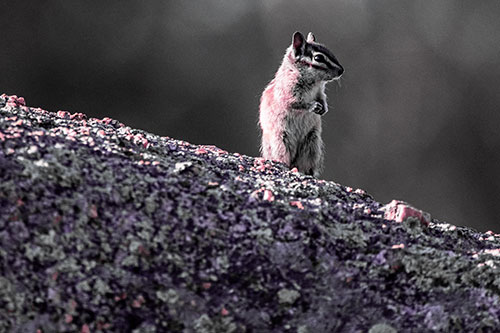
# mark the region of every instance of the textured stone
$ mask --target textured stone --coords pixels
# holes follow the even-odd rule
[[[496,332],[500,326],[500,294],[500,237],[493,232],[483,233],[434,220],[419,210],[399,201],[385,207],[363,191],[303,175],[279,163],[228,152],[213,146],[200,146],[130,128],[111,118],[97,119],[66,111],[53,112],[27,107],[23,97],[1,95],[0,100],[0,332],[226,332],[428,332],[435,331]]]

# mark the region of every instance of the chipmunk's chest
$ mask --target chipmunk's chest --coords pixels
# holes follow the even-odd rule
[[[325,84],[324,82],[317,82],[311,83],[306,81],[306,82],[299,80],[292,89],[292,94],[295,100],[299,100],[304,102],[309,103],[317,99],[318,96],[322,96],[324,94]]]

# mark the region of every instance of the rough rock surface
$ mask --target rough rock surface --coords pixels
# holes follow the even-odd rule
[[[281,164],[226,152],[213,146],[199,146],[130,128],[112,119],[87,119],[85,115],[61,111],[54,113],[25,106],[24,98],[2,95],[0,99],[0,332],[365,332],[500,331],[500,236],[439,222],[400,202],[386,209],[364,192],[290,171]]]

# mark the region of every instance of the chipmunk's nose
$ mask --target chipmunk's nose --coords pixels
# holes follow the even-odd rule
[[[340,65],[337,71],[337,74],[339,78],[343,73],[344,72],[344,68],[341,66]]]

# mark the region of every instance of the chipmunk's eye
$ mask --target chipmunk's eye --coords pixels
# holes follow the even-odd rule
[[[314,56],[314,60],[317,62],[320,62],[325,63],[326,61],[325,57],[323,57],[325,56],[321,54],[317,54]]]

